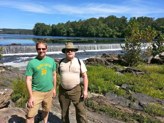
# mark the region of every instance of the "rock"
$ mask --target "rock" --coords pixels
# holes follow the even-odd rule
[[[133,98],[137,99],[135,100],[138,100],[139,104],[143,107],[144,107],[151,103],[157,103],[163,105],[164,105],[164,100],[155,98],[152,97],[141,93],[134,93],[132,94]]]
[[[113,64],[125,64],[125,62],[119,55],[107,54],[103,54],[102,56],[98,56],[93,58],[88,58],[90,59],[85,60],[85,63],[91,65],[95,65],[99,64],[109,66]]]
[[[123,70],[121,70],[118,72],[125,73],[133,73],[135,75],[140,75],[141,73],[141,75],[146,73],[142,71],[134,68],[128,67]]]
[[[3,107],[8,107],[8,106],[10,103],[10,97],[13,91],[12,89],[0,89],[0,109],[5,108]]]
[[[160,58],[162,58],[163,60],[164,56],[164,52],[163,52],[159,54]]]
[[[0,73],[4,72],[6,70],[4,68],[0,68]]]
[[[108,93],[104,95],[106,96],[105,97],[109,100],[111,104],[118,105],[120,105],[124,107],[129,107],[130,103],[130,100],[127,99],[121,96],[119,96],[113,93]]]
[[[16,68],[9,66],[5,66],[1,67],[0,68],[1,70],[3,68],[4,70],[0,72],[0,80],[1,88],[4,87],[2,88],[6,88],[10,87],[14,79],[15,81],[16,79],[20,78],[18,79],[25,78],[24,75],[24,71],[22,70],[20,70]]]
[[[86,62],[84,63],[89,64],[93,64],[91,65],[100,64],[105,65],[105,60],[102,58],[90,58],[84,61]]]
[[[0,73],[4,72],[5,70],[5,66],[4,65],[0,63]]]
[[[0,109],[0,123],[25,123],[25,111],[23,109],[14,107],[15,108],[6,108]]]
[[[164,52],[163,52],[161,53],[160,53],[154,56],[150,56],[148,60],[149,65],[150,63],[163,64],[164,62]]]

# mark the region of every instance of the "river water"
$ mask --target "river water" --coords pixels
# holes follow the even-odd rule
[[[3,47],[4,53],[3,51],[3,56],[0,62],[6,65],[11,65],[11,66],[24,68],[27,64],[28,61],[36,56],[37,54],[35,50],[35,44],[36,40],[41,39],[46,39],[65,40],[77,40],[81,39],[77,37],[60,37],[54,36],[56,37],[48,36],[40,36],[26,35],[22,35],[4,34],[0,34],[0,47]],[[92,57],[93,57],[104,54],[104,53],[111,54],[118,54],[122,51],[119,43],[115,44],[108,43],[102,44],[104,43],[98,44],[96,42],[92,43],[75,43],[75,44],[79,49],[80,50],[76,53],[76,57],[80,58],[81,59],[86,59]],[[64,48],[64,44],[62,43],[55,43],[50,42],[48,45],[49,50],[47,53],[47,55],[55,59],[60,59],[64,57],[64,55],[61,51],[62,48]],[[92,40],[105,40],[107,41],[112,39],[108,38],[110,39],[104,38],[96,38],[98,39],[92,38],[81,38],[85,40],[87,39]]]

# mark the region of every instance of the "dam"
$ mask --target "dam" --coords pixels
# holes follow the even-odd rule
[[[102,51],[109,50],[113,51],[116,50],[122,50],[121,46],[124,46],[124,44],[120,44],[119,43],[115,44],[75,44],[75,48],[76,46],[79,50],[79,52],[95,51],[93,50],[97,51],[102,50]],[[6,46],[0,46],[1,49],[2,47],[2,53],[3,55],[12,54],[20,54],[21,52],[21,55],[25,54],[36,53],[36,51],[35,46],[21,45],[8,45]],[[62,48],[63,48],[66,46],[63,44],[64,45],[60,44],[51,44],[53,45],[48,45],[48,52],[58,52],[60,53]]]

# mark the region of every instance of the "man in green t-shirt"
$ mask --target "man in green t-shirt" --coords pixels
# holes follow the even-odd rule
[[[55,59],[49,58],[51,57],[46,56],[47,48],[47,44],[41,41],[36,44],[36,49],[38,54],[37,57],[29,61],[28,65],[27,65],[25,74],[26,76],[26,83],[29,95],[29,98],[27,104],[28,109],[26,123],[34,123],[34,117],[36,116],[40,106],[41,104],[43,111],[43,119],[44,123],[47,123],[48,119],[48,115],[51,108],[52,102],[52,97],[55,96],[56,96],[56,64],[54,60]]]

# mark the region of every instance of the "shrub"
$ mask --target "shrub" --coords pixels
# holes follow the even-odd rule
[[[125,52],[123,57],[126,62],[128,66],[136,66],[142,61],[141,54],[142,48],[142,44],[150,42],[152,42],[155,37],[156,37],[157,33],[155,30],[150,27],[148,27],[144,29],[140,29],[140,27],[139,23],[138,23],[134,21],[135,22],[131,22],[128,26],[128,31],[129,33],[125,40],[125,46],[122,46],[122,47],[124,51]]]
[[[24,107],[27,101],[28,97],[28,92],[26,86],[25,80],[22,78],[17,78],[17,79],[13,81],[12,86],[13,92],[12,97],[11,97],[13,102],[15,102],[16,106],[20,107]]]

